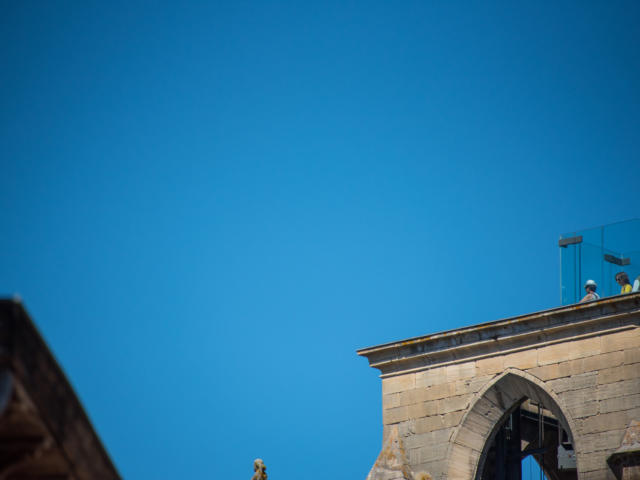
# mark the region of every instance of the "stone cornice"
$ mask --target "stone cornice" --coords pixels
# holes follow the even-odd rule
[[[539,312],[462,328],[361,349],[357,351],[358,355],[367,357],[371,366],[380,370],[383,376],[398,374],[413,370],[420,370],[444,363],[457,363],[495,355],[516,352],[536,346],[547,345],[622,329],[635,328],[640,322],[640,293],[635,293],[605,298],[595,302],[559,307]]]

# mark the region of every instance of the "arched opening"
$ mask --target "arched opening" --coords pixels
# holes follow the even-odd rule
[[[533,472],[542,471],[548,480],[577,480],[575,454],[574,448],[569,434],[555,416],[551,410],[526,398],[512,412],[507,415],[504,421],[496,426],[497,430],[492,442],[487,444],[483,456],[483,468],[476,473],[476,480],[518,480],[522,478],[522,462],[528,459],[530,465],[532,459],[537,465]]]
[[[456,431],[449,453],[449,465],[448,478],[472,480],[521,480],[521,461],[532,456],[544,472],[546,477],[555,480],[577,480],[577,472],[574,439],[572,432],[572,421],[564,413],[557,396],[538,379],[520,370],[510,369],[484,388],[476,397]]]

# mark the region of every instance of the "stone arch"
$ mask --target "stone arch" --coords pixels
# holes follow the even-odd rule
[[[542,405],[553,413],[574,442],[579,441],[572,433],[577,431],[575,423],[559,398],[547,385],[535,376],[514,368],[510,368],[488,382],[473,398],[460,423],[452,435],[447,454],[448,469],[446,478],[460,480],[474,480],[482,470],[488,448],[493,441],[499,427],[510,413],[520,405],[526,397]],[[578,447],[573,443],[577,452]]]

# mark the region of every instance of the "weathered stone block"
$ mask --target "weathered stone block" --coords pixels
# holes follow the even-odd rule
[[[601,370],[598,373],[598,384],[603,384],[614,383],[619,381],[632,379],[638,377],[640,374],[640,364],[629,364]]]
[[[383,423],[388,425],[398,423],[409,419],[409,412],[408,407],[405,406],[401,407],[393,408],[383,411]]]
[[[435,385],[428,388],[424,389],[425,400],[432,400],[441,399],[453,395],[455,388],[454,384],[450,383],[444,383],[446,384]]]
[[[445,367],[446,375],[446,382],[455,382],[459,380],[470,378],[475,376],[476,372],[476,368],[475,361],[469,362],[456,364]]]
[[[485,375],[497,373],[504,371],[504,364],[502,355],[481,359],[476,362],[477,375]]]
[[[570,359],[577,359],[596,355],[601,353],[601,344],[600,337],[594,336],[595,337],[586,338],[569,342],[567,346],[570,352]]]
[[[447,451],[448,442],[438,444],[425,446],[409,450],[408,455],[410,463],[414,465],[422,464],[444,459]]]
[[[587,455],[581,455],[579,461],[580,465],[580,469],[582,472],[593,471],[601,471],[608,468],[606,460],[607,455],[606,455],[605,451],[600,451],[598,452],[592,452]],[[583,478],[582,473],[580,476],[581,480]],[[601,480],[604,477],[600,477]]]
[[[469,404],[470,398],[466,395],[462,395],[439,400],[438,411],[439,413],[444,414],[455,411],[460,410],[466,409]]]
[[[405,391],[411,389],[415,389],[415,378],[416,374],[412,373],[401,375],[385,378],[382,381],[382,388],[383,394],[387,394]]]
[[[599,336],[573,341],[565,342],[543,347],[538,349],[538,364],[542,366],[548,364],[564,362],[575,359],[596,355],[601,353],[601,344]]]
[[[495,376],[491,375],[482,376],[471,378],[465,380],[461,380],[455,383],[454,388],[454,395],[472,394],[477,392],[483,388]]]
[[[597,383],[597,372],[588,372],[586,373],[580,374],[549,381],[547,383],[554,392],[559,393],[572,390],[577,390],[595,386]]]
[[[619,447],[625,430],[621,429],[622,430],[610,430],[602,432],[580,435],[580,454],[588,454],[602,450],[614,450]]]
[[[413,419],[420,419],[423,417],[434,415],[438,412],[438,401],[429,401],[408,406],[409,416]]]
[[[449,467],[447,471],[449,474],[448,479],[471,479],[477,460],[481,456],[479,452],[463,445],[460,445],[453,450],[449,459]]]
[[[636,349],[640,347],[640,336],[634,329],[629,331],[618,332],[613,334],[603,335],[601,338],[601,349],[603,353],[620,350]]]
[[[383,402],[382,400],[383,409],[387,409],[396,407],[400,406],[400,393],[392,393],[394,394],[389,394],[383,395]]]
[[[493,425],[501,419],[505,413],[505,409],[500,407],[485,397],[483,397],[476,401],[473,406],[473,410],[469,412],[468,420],[473,422],[473,415],[477,415],[487,419],[489,423]]]
[[[626,412],[611,412],[611,413],[595,415],[578,421],[580,426],[579,429],[579,433],[583,435],[591,433],[596,433],[614,430],[620,430],[626,427],[628,420]]]
[[[413,469],[415,473],[414,474],[414,480],[437,480],[443,478],[445,472],[448,464],[447,460],[446,459],[434,460],[416,465]]]
[[[579,475],[580,480],[617,480],[612,476],[608,476],[611,474],[610,470],[607,466],[606,468],[600,468],[596,470],[592,470],[587,472],[581,471]]]
[[[632,348],[624,351],[624,363],[627,364],[640,363],[640,348]]]
[[[461,426],[456,442],[471,449],[478,451],[482,450],[486,441],[486,436],[481,433],[475,431],[465,424],[466,425]]]
[[[407,437],[416,433],[415,430],[415,420],[411,419],[410,420],[402,422],[384,428],[397,428],[397,433],[402,437]]]
[[[543,347],[538,349],[538,365],[542,366],[545,365],[569,361],[571,355],[567,343],[569,342],[561,343]]]
[[[595,415],[599,413],[599,403],[592,395],[592,388],[586,388],[584,389],[567,391],[560,395],[563,405],[568,411],[569,414],[574,418],[582,418]]]
[[[403,391],[399,393],[400,399],[400,406],[406,406],[411,405],[423,401],[425,392],[423,391],[426,389],[416,388],[409,390]]]
[[[532,368],[538,366],[538,354],[537,350],[534,349],[530,350],[526,350],[506,355],[503,358],[503,363],[505,369],[510,367],[524,370]]]
[[[461,420],[465,413],[464,409],[458,411],[450,412],[442,416],[443,420],[443,426],[447,428],[450,427],[455,427],[459,425]]]
[[[602,369],[618,366],[623,364],[624,360],[624,352],[619,351],[603,354],[599,354],[559,363],[555,363],[531,369],[527,371],[542,380],[550,380],[554,379],[592,371],[598,371]]]
[[[597,385],[595,389],[595,398],[598,400],[603,400],[616,397],[636,394],[640,394],[640,378],[636,379],[632,379],[609,384]]]
[[[435,385],[439,385],[447,382],[445,367],[439,367],[416,373],[416,388],[426,387],[430,387]]]
[[[442,415],[433,415],[426,417],[420,418],[415,420],[415,430],[416,434],[425,433],[440,429],[445,428]]]
[[[625,352],[619,351],[615,351],[613,352],[605,353],[585,358],[580,360],[578,366],[578,371],[585,372],[594,371],[613,367],[624,364]]]
[[[568,376],[572,374],[572,371],[569,367],[568,362],[566,363],[560,363],[562,364],[555,363],[543,366],[536,367],[528,370],[528,374],[529,373],[540,379],[544,381],[555,379]]]
[[[616,397],[609,399],[601,400],[599,403],[599,407],[600,413],[608,413],[616,411],[629,410],[634,409],[640,407],[640,394],[636,394],[634,395]]]
[[[416,432],[416,434],[405,439],[405,444],[408,449],[414,449],[424,447],[446,444],[448,444],[451,434],[451,429],[441,429],[420,433]]]

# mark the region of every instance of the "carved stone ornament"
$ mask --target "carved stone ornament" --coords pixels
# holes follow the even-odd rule
[[[617,479],[624,480],[640,480],[640,422],[634,419],[627,428],[623,437],[621,447],[608,458],[608,462]]]
[[[252,480],[267,480],[266,466],[265,465],[262,459],[259,458],[254,460],[254,473],[252,477]]]

